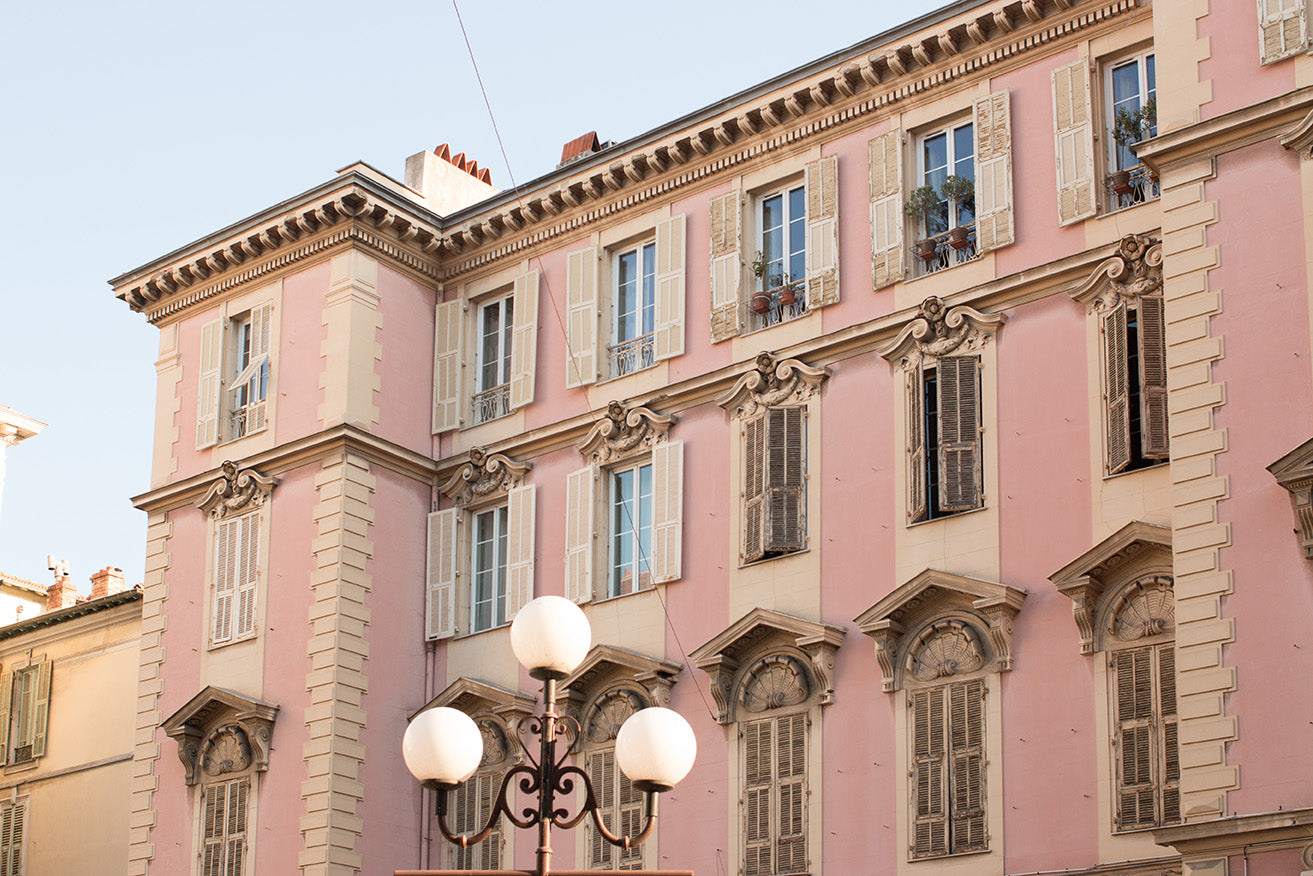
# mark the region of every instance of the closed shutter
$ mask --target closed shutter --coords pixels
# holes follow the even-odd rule
[[[597,380],[598,278],[599,248],[591,247],[570,253],[567,258],[567,340],[566,387],[571,388],[591,384]]]
[[[985,807],[984,736],[984,681],[977,679],[948,686],[949,735],[952,779],[950,790],[950,829],[951,851],[957,853],[987,849]]]
[[[762,415],[744,422],[743,427],[744,440],[743,449],[744,468],[743,473],[744,522],[743,539],[743,556],[745,561],[757,560],[764,554],[765,500],[765,461],[764,454],[766,427],[766,417]]]
[[[614,748],[607,748],[589,753],[587,767],[590,782],[601,814],[614,834],[619,828],[615,821],[615,780]],[[614,865],[612,847],[590,821],[589,825],[590,845],[590,869],[611,869]]]
[[[1180,772],[1174,645],[1161,645],[1156,648],[1159,666],[1159,709],[1162,731],[1160,743],[1161,759],[1160,765],[1162,808],[1160,824],[1180,823],[1181,819],[1180,802]]]
[[[979,252],[986,252],[1014,242],[1009,92],[1003,89],[977,101],[974,105],[974,129],[976,140],[977,241]]]
[[[806,261],[806,301],[809,309],[815,309],[838,302],[839,296],[837,156],[830,156],[807,164],[805,170],[807,236],[805,253]]]
[[[204,324],[201,329],[201,343],[197,405],[197,448],[202,449],[218,442],[218,421],[221,387],[220,376],[222,357],[222,333],[220,320],[214,320]]]
[[[565,583],[566,597],[578,603],[586,603],[592,600],[593,593],[592,576],[595,482],[596,472],[594,468],[588,467],[572,473],[567,477],[565,566]]]
[[[0,807],[0,876],[22,876],[24,826],[26,806],[26,802],[9,804]]]
[[[946,356],[938,360],[937,369],[939,441],[938,456],[940,489],[939,496],[940,510],[947,512],[973,509],[981,505],[982,484],[979,356]]]
[[[1105,380],[1106,458],[1108,474],[1114,474],[1125,469],[1130,462],[1129,384],[1127,354],[1127,311],[1124,304],[1119,303],[1114,309],[1102,317],[1103,350]]]
[[[235,576],[234,586],[236,607],[234,638],[248,637],[256,633],[256,601],[259,576],[260,521],[259,512],[245,514],[234,522],[237,527],[237,551],[235,559],[230,559]]]
[[[1154,776],[1152,647],[1114,652],[1113,656],[1115,703],[1115,751],[1117,767],[1116,812],[1116,828],[1123,831],[1155,826],[1155,791]]]
[[[223,833],[227,817],[227,797],[225,784],[212,784],[205,787],[202,812],[203,842],[202,876],[224,876],[223,867]]]
[[[806,873],[807,869],[807,835],[806,736],[807,716],[802,713],[777,719],[776,752],[775,773],[778,777],[778,825],[776,851],[776,874]]]
[[[244,857],[245,859],[249,784],[249,779],[240,779],[228,783],[228,807],[225,840],[226,861],[223,870],[223,876],[245,876]]]
[[[35,694],[33,704],[33,715],[32,758],[43,756],[46,752],[49,718],[53,663],[49,660],[43,660],[38,664]]]
[[[686,216],[679,214],[657,224],[656,231],[656,277],[655,354],[657,361],[682,354],[685,350],[684,316],[685,302]]]
[[[233,613],[236,587],[235,582],[240,562],[240,534],[242,517],[218,522],[216,529],[216,548],[215,571],[212,612],[212,643],[217,644],[232,641]]]
[[[9,761],[9,745],[10,717],[14,679],[14,673],[5,671],[0,677],[0,767]]]
[[[763,719],[748,722],[743,725],[744,777],[744,794],[741,802],[744,820],[744,876],[772,876],[775,872],[773,863],[771,790],[773,773],[771,758],[773,747],[773,720]]]
[[[458,509],[448,509],[428,514],[427,528],[425,623],[426,639],[431,640],[451,637],[455,632],[455,591],[457,575],[457,528],[460,513]]]
[[[1268,64],[1296,54],[1305,48],[1307,40],[1306,9],[1305,0],[1259,0],[1258,7],[1260,22],[1260,56],[1262,64]]]
[[[477,824],[474,830],[481,831],[491,814],[493,806],[494,789],[499,786],[498,778],[489,772],[476,776],[477,798]],[[480,870],[494,870],[500,868],[502,836],[499,820],[498,825],[478,847]]]
[[[508,517],[509,537],[507,565],[508,589],[507,622],[512,621],[519,610],[533,598],[534,583],[533,579],[535,536],[536,486],[530,485],[510,490],[508,494]]]
[[[614,773],[619,804],[619,834],[623,836],[636,837],[642,832],[645,821],[644,814],[644,795],[617,766]],[[642,846],[634,846],[628,849],[618,849],[618,870],[641,870],[643,861]]]
[[[945,720],[945,689],[941,687],[909,693],[912,728],[912,795],[913,821],[912,858],[919,858],[948,854],[946,799]]]
[[[677,580],[681,575],[682,533],[682,488],[683,442],[668,442],[653,449],[653,526],[655,547],[653,561],[654,580],[657,584]]]
[[[457,428],[461,425],[462,385],[463,356],[462,351],[464,302],[458,299],[437,304],[435,312],[435,351],[433,433],[438,433]]]
[[[741,214],[740,195],[737,190],[710,200],[711,336],[714,344],[740,333],[740,288],[742,280],[741,239]]]
[[[924,397],[925,389],[923,372],[919,366],[908,372],[906,384],[907,402],[907,443],[908,465],[907,477],[908,517],[909,522],[919,522],[927,517],[926,436],[925,432]]]
[[[263,430],[267,424],[267,395],[270,366],[270,352],[273,311],[272,305],[267,304],[251,310],[250,316],[251,338],[251,350],[248,369],[250,375],[247,379],[256,378],[257,389],[250,394],[246,417],[246,434]],[[239,378],[233,385],[240,386],[244,381]]]
[[[516,278],[513,287],[513,315],[514,323],[511,354],[510,405],[513,409],[527,405],[533,400],[535,388],[537,330],[537,319],[539,292],[539,271],[531,271]]]
[[[1140,299],[1138,307],[1138,334],[1141,393],[1140,399],[1141,413],[1142,456],[1149,459],[1163,459],[1169,457],[1169,432],[1167,402],[1167,376],[1164,316],[1164,302],[1162,296],[1151,296]]]
[[[1086,58],[1053,70],[1052,80],[1059,225],[1067,225],[1096,214],[1093,133],[1090,78]]]
[[[804,499],[806,469],[805,460],[805,416],[803,407],[769,408],[766,414],[765,454],[765,551],[770,552],[788,552],[804,549],[806,540]]]
[[[902,132],[896,129],[870,141],[868,145],[873,267],[873,289],[880,289],[903,279],[903,248],[904,214],[902,187]]]

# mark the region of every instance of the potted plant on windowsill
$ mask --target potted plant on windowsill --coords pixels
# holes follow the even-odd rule
[[[766,280],[766,276],[769,266],[769,262],[762,252],[758,251],[751,265],[753,274],[759,284],[757,289],[753,293],[751,305],[755,313],[764,314],[771,308],[771,297]],[[779,278],[774,278],[777,286]]]
[[[923,185],[912,190],[905,201],[905,214],[923,227],[929,214],[940,206],[941,200],[933,187],[929,185]],[[917,250],[922,259],[928,262],[934,261],[937,257],[937,247],[934,238],[929,236],[917,241]]]
[[[1152,131],[1156,124],[1156,95],[1147,100],[1142,106],[1135,110],[1131,110],[1124,107],[1116,111],[1112,135],[1119,147],[1128,148],[1139,142]],[[1130,169],[1115,170],[1110,176],[1110,182],[1115,193],[1125,195],[1133,192]]]
[[[967,177],[956,175],[948,175],[940,185],[939,190],[941,197],[957,205],[959,216],[963,210],[970,211],[974,216],[974,181]],[[960,224],[953,227],[950,232],[949,242],[952,247],[959,250],[969,246],[969,226]]]
[[[780,304],[785,307],[792,306],[796,301],[802,284],[799,282],[789,282],[781,287],[780,294]]]

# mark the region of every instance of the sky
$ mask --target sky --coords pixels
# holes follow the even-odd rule
[[[142,581],[146,518],[130,501],[149,489],[158,331],[114,296],[106,281],[331,178],[335,172],[359,159],[400,180],[406,156],[445,142],[491,170],[493,185],[503,189],[553,170],[565,142],[594,129],[602,140],[625,140],[942,6],[938,0],[720,3],[528,2],[457,0],[473,63],[452,0],[349,2],[24,2],[0,0],[0,181],[12,200],[0,216],[0,402],[48,425],[40,435],[9,449],[0,511],[0,570],[48,585],[47,554],[66,561],[83,595],[98,568],[119,566],[132,584]],[[476,63],[501,140],[495,134],[474,67]]]

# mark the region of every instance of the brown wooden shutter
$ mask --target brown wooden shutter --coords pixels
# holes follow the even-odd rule
[[[743,468],[743,489],[744,507],[743,556],[745,561],[759,559],[765,551],[765,486],[766,482],[765,457],[766,415],[762,414],[744,422]]]
[[[538,301],[541,275],[535,269],[515,278],[513,289],[513,326],[509,399],[511,408],[520,408],[532,402],[535,390]]]
[[[652,566],[654,583],[662,583],[677,580],[681,575],[682,535],[682,494],[683,442],[670,442],[656,446],[652,453],[653,476],[653,549]]]
[[[714,344],[740,333],[740,291],[743,269],[741,254],[741,214],[740,193],[736,190],[710,200],[711,337]]]
[[[235,627],[233,634],[235,638],[249,637],[256,633],[256,604],[259,576],[260,521],[259,512],[245,514],[233,523],[239,527],[237,542],[237,556],[232,562],[235,575],[235,600],[236,606],[234,615]]]
[[[567,475],[565,566],[565,596],[578,603],[590,602],[593,596],[592,570],[593,562],[594,502],[596,470],[590,466]]]
[[[8,762],[10,721],[10,717],[14,682],[14,672],[5,672],[0,677],[0,767]]]
[[[569,253],[567,260],[567,338],[566,387],[570,388],[592,384],[598,379],[598,268],[601,252],[596,246]]]
[[[923,405],[925,388],[923,371],[919,366],[908,372],[906,383],[907,401],[907,447],[908,463],[907,478],[908,522],[919,522],[927,517],[926,437]]]
[[[215,444],[218,439],[218,423],[221,388],[222,333],[220,320],[212,320],[202,325],[197,404],[197,450]]]
[[[983,679],[977,679],[952,685],[948,687],[951,766],[950,833],[951,851],[957,853],[987,849],[988,845],[985,802],[984,705],[985,688]]]
[[[1009,92],[1003,89],[976,101],[974,105],[974,130],[976,141],[975,171],[977,218],[977,244],[982,253],[1013,243],[1014,237],[1012,191],[1010,105]]]
[[[1106,460],[1108,473],[1113,474],[1125,470],[1130,461],[1129,386],[1127,354],[1127,311],[1124,304],[1119,303],[1114,309],[1102,317],[1103,351],[1105,380]]]
[[[621,836],[636,836],[642,831],[644,822],[644,795],[617,766],[614,772],[616,783],[618,787],[619,815],[619,831]],[[635,846],[628,849],[618,849],[618,870],[641,870],[643,861],[643,846]]]
[[[1115,652],[1112,658],[1115,696],[1115,750],[1117,766],[1117,801],[1116,828],[1123,831],[1155,826],[1155,812],[1153,697],[1152,647]]]
[[[512,621],[520,609],[533,598],[534,584],[534,554],[536,495],[536,485],[529,485],[510,490],[508,494],[507,603],[506,622]]]
[[[744,819],[744,876],[772,876],[776,872],[773,864],[771,793],[772,778],[773,722],[770,718],[747,722],[743,726],[744,774],[744,793],[742,804]]]
[[[0,808],[0,876],[18,876],[22,874],[24,827],[26,803],[11,803]]]
[[[872,240],[872,271],[873,289],[879,289],[903,280],[903,259],[904,211],[902,189],[902,131],[895,129],[868,142],[868,150]]]
[[[940,510],[947,512],[973,509],[980,506],[982,489],[980,385],[979,378],[979,355],[942,357],[938,360],[937,374],[939,442],[938,454],[940,490],[939,495]]]
[[[806,208],[806,301],[809,309],[816,309],[837,302],[839,297],[838,222],[838,203],[837,156],[829,156],[807,164],[805,168]]]
[[[464,326],[464,302],[459,299],[436,304],[435,311],[435,336],[433,433],[437,433],[458,428],[462,421],[461,410],[464,403],[462,377],[463,358],[462,354]]]
[[[801,406],[767,409],[765,424],[765,514],[764,527],[766,552],[786,552],[802,550],[806,543],[804,498],[805,494],[806,462],[805,413]]]
[[[223,869],[223,876],[245,876],[246,870],[244,864],[246,840],[249,788],[249,779],[244,778],[227,783],[228,796],[227,819],[225,834],[225,865]]]
[[[1156,650],[1159,661],[1159,714],[1162,731],[1160,742],[1160,781],[1162,802],[1160,824],[1180,823],[1181,819],[1180,800],[1180,770],[1174,645],[1157,645]]]
[[[1138,306],[1138,337],[1139,353],[1142,454],[1146,459],[1164,459],[1169,457],[1169,430],[1167,400],[1167,375],[1164,315],[1164,302],[1162,296],[1151,296],[1140,299]]]
[[[455,590],[457,578],[457,527],[460,512],[454,508],[430,513],[427,519],[427,541],[425,619],[426,640],[432,640],[450,637],[455,634]]]
[[[1307,46],[1306,0],[1259,0],[1258,7],[1260,22],[1260,58],[1262,64],[1268,64],[1299,53]]]
[[[485,771],[474,778],[477,789],[477,824],[474,830],[481,830],[491,815],[495,791],[499,786],[499,777]],[[478,845],[480,870],[494,870],[500,868],[502,836],[499,820],[498,824],[485,840]]]
[[[1052,76],[1059,225],[1066,225],[1094,215],[1096,211],[1091,87],[1087,59],[1081,58],[1074,62],[1055,69]]]
[[[909,693],[912,728],[912,782],[913,820],[912,858],[920,858],[948,854],[946,798],[945,724],[944,687]]]
[[[654,337],[655,357],[658,361],[682,354],[685,350],[684,314],[685,304],[686,224],[685,214],[680,214],[656,224],[656,284]]]
[[[608,748],[589,752],[587,762],[587,771],[599,809],[608,827],[614,834],[618,829],[614,816],[614,750]],[[594,869],[611,869],[614,865],[612,847],[590,821],[589,825],[590,845],[589,868]]]
[[[212,643],[217,644],[232,640],[233,620],[233,606],[235,595],[235,579],[238,574],[241,518],[219,521],[216,527],[216,552],[212,612]]]
[[[213,784],[205,787],[202,815],[204,845],[202,871],[203,876],[224,876],[222,869],[223,845],[223,830],[226,823],[226,811],[227,797],[225,784]]]
[[[776,874],[803,873],[807,872],[807,831],[806,738],[807,716],[802,713],[777,719],[775,774],[778,778],[778,824],[776,848]]]

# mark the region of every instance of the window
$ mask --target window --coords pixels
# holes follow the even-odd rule
[[[24,862],[24,840],[27,800],[16,802],[0,803],[0,876],[21,876],[25,871]]]
[[[930,189],[934,197],[924,215],[917,219],[918,254],[921,273],[929,273],[976,258],[975,211],[974,183],[975,177],[975,142],[973,122],[966,122],[918,137],[917,166],[918,185]],[[945,190],[945,181],[950,177],[971,182],[971,192]]]
[[[214,579],[211,608],[211,645],[219,645],[250,638],[256,635],[256,601],[260,572],[261,526],[260,511],[252,511],[237,517],[221,519],[216,522],[214,541]]]
[[[212,320],[202,326],[200,376],[198,387],[197,449],[262,431],[267,427],[273,307],[266,303],[225,319]]]
[[[656,300],[656,243],[650,243],[617,253],[613,258],[614,293],[612,305],[612,336],[614,340],[609,347],[608,363],[610,376],[618,377],[656,364],[655,338]]]
[[[1307,0],[1259,0],[1258,7],[1260,31],[1260,56],[1262,64],[1267,64],[1299,54],[1307,49]]]
[[[243,876],[247,871],[247,825],[251,778],[245,777],[207,784],[203,792],[202,828],[203,838],[201,876]]]
[[[987,850],[984,773],[984,683],[982,678],[929,688],[909,693],[912,726],[911,741],[913,820],[913,859]]]
[[[1142,139],[1156,135],[1156,94],[1155,55],[1151,52],[1105,65],[1104,95],[1109,199],[1108,209],[1114,211],[1155,199],[1159,196],[1159,185],[1136,156],[1131,146]]]
[[[755,278],[751,309],[755,315],[750,328],[763,328],[796,318],[806,312],[805,280],[806,276],[806,188],[800,185],[771,192],[758,198],[756,204],[756,227],[758,231],[758,250],[752,267]]]
[[[608,595],[613,597],[643,589],[651,585],[653,465],[649,462],[613,471],[609,475],[609,497],[611,541],[609,566]]]
[[[1108,474],[1138,469],[1164,461],[1169,457],[1163,300],[1160,294],[1141,298],[1131,303],[1120,301],[1101,317],[1105,385],[1106,461]]]
[[[806,546],[806,409],[802,405],[767,409],[743,422],[743,441],[744,527],[743,560],[749,562],[803,550]]]
[[[645,704],[637,695],[625,689],[615,689],[601,696],[592,708],[586,732],[589,745],[585,755],[586,768],[604,822],[613,833],[619,836],[636,836],[642,831],[646,815],[643,795],[619,769],[615,755],[615,737],[622,723]],[[588,869],[640,870],[643,866],[643,849],[640,845],[627,849],[611,845],[589,821]]]
[[[46,754],[46,746],[52,674],[52,661],[39,659],[35,662],[18,668],[0,678],[0,732],[3,743],[0,748],[4,753],[5,763],[14,764],[30,762]]]
[[[492,811],[509,755],[509,744],[498,720],[486,714],[475,718],[483,739],[484,750],[481,763],[476,773],[449,793],[448,807],[453,831],[458,834],[474,834],[482,830]],[[449,846],[449,868],[459,870],[498,870],[502,860],[503,835],[500,818],[492,831],[483,842],[464,848]]]
[[[510,412],[509,396],[512,346],[514,300],[512,296],[505,296],[478,306],[477,386],[473,399],[473,422],[480,423],[506,415]]]
[[[1174,646],[1170,641],[1157,644],[1112,651],[1109,658],[1110,685],[1115,733],[1113,744],[1116,766],[1116,829],[1126,831],[1180,822],[1180,772],[1175,691]],[[1168,585],[1165,598],[1172,599]]]
[[[742,726],[743,774],[744,780],[743,807],[745,858],[743,873],[748,876],[807,873],[807,717],[804,713],[746,721]]]
[[[470,631],[478,632],[506,624],[508,523],[509,509],[506,504],[497,508],[473,514],[473,550],[471,564],[472,580]]]
[[[909,376],[908,397],[909,458],[908,462],[909,522],[932,520],[981,506],[983,497],[981,451],[980,356],[943,356],[927,363]]]

